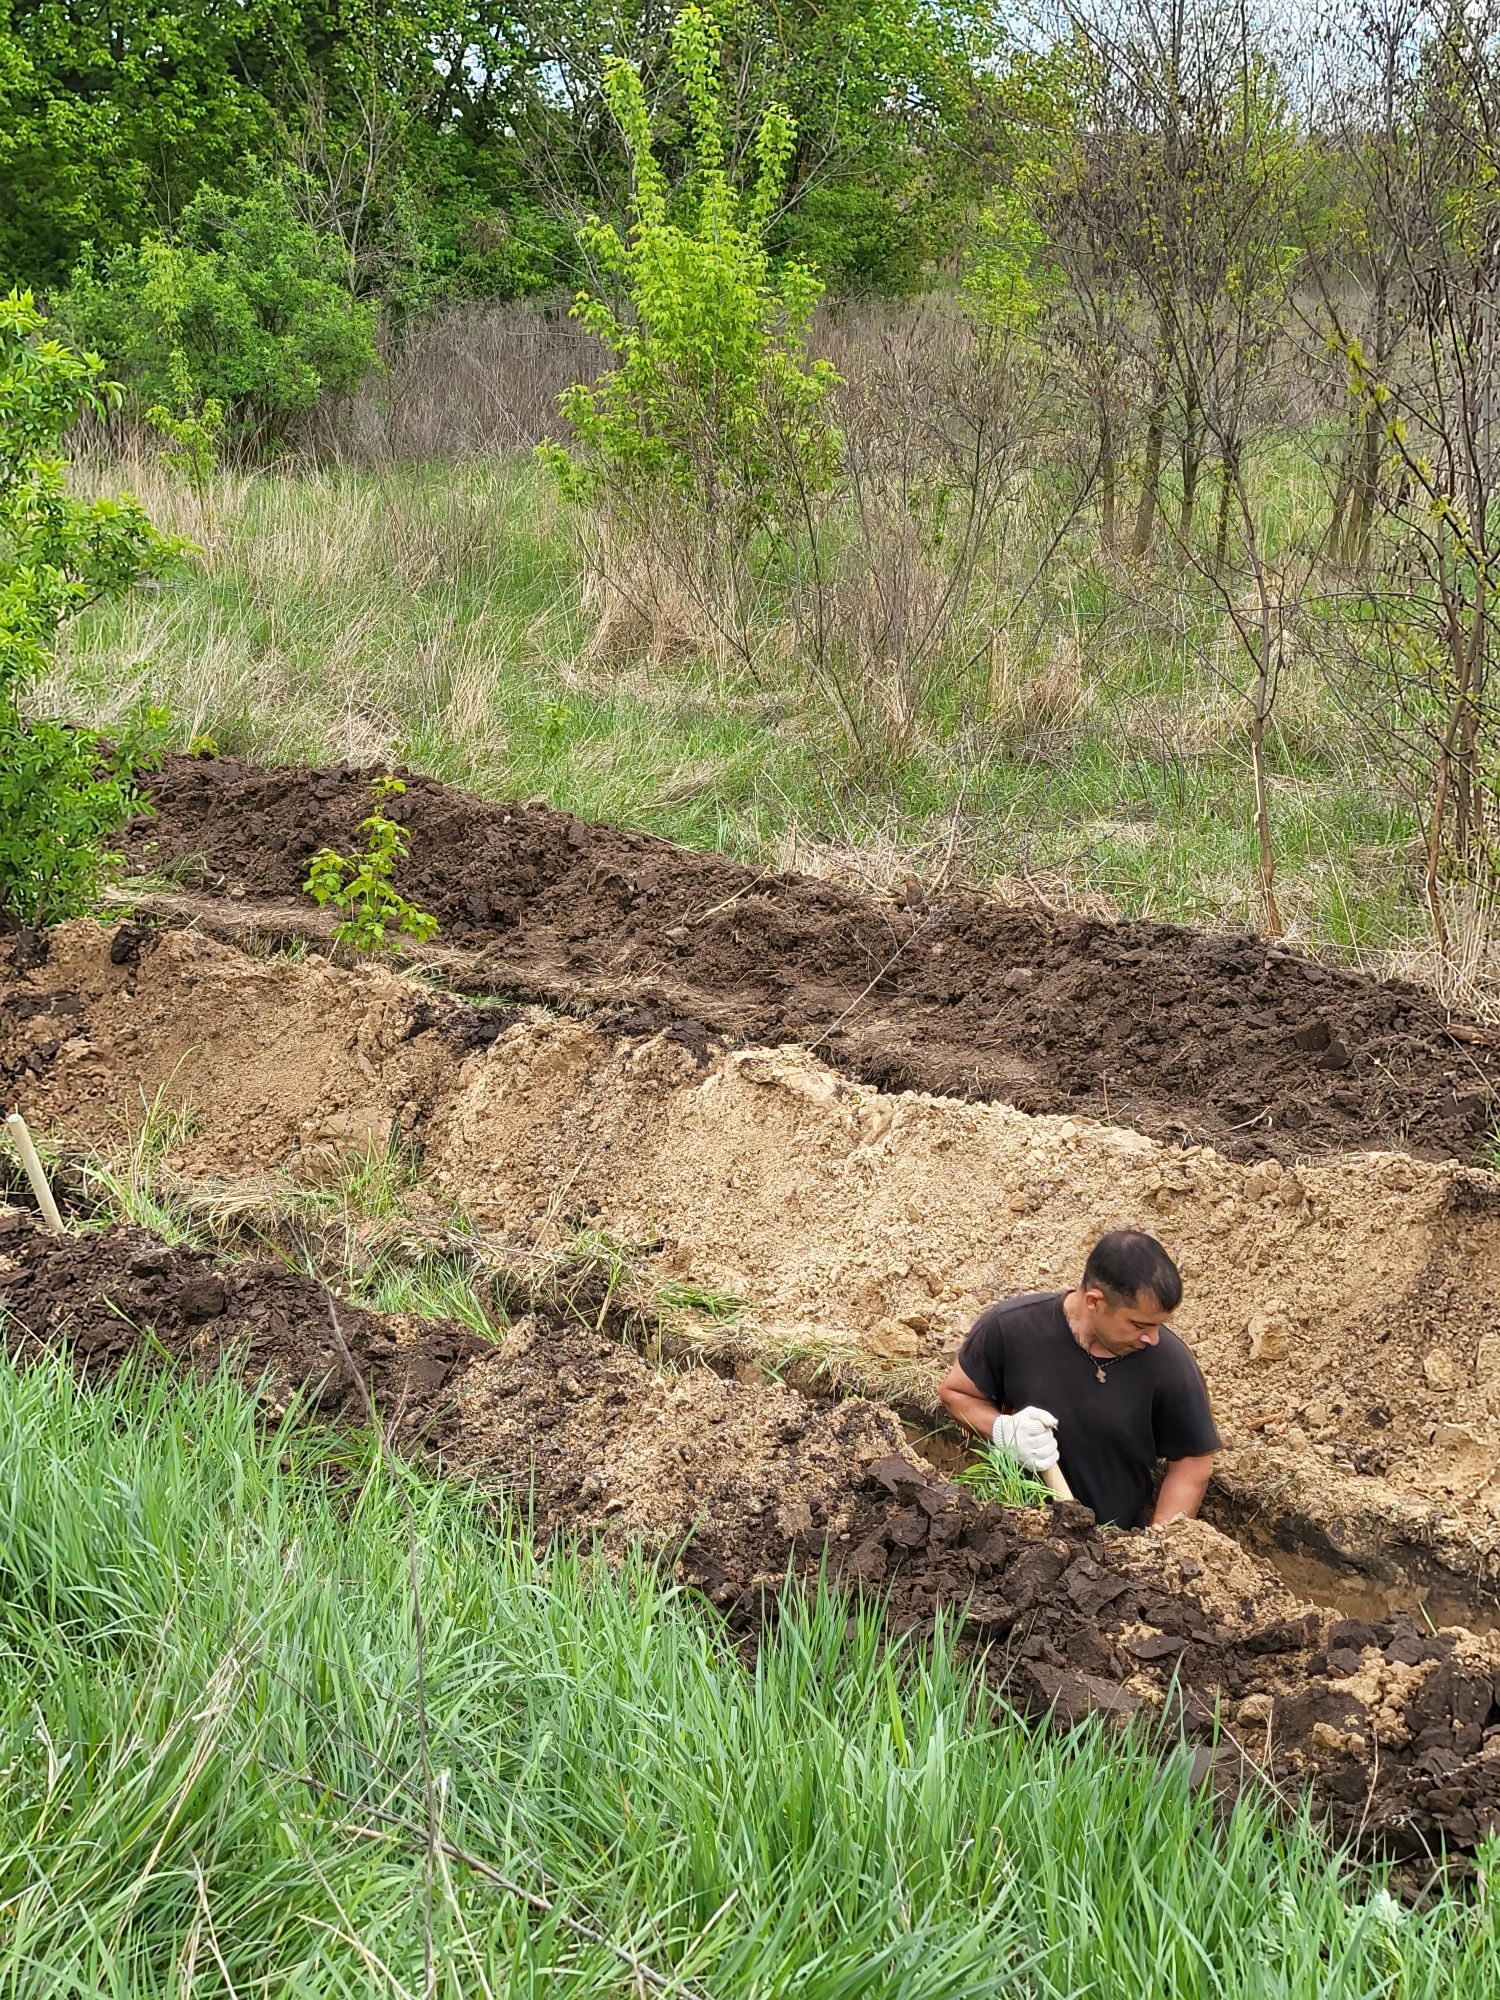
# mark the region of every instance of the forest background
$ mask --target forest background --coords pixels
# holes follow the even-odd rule
[[[406,762],[492,793],[517,792],[735,852],[923,892],[966,877],[1077,909],[1249,926],[1429,980],[1466,1007],[1496,1004],[1494,889],[1500,837],[1500,691],[1491,673],[1500,533],[1495,497],[1498,43],[1492,11],[1390,0],[1292,21],[1225,0],[1090,0],[1043,17],[904,1],[689,9],[592,6],[205,4],[188,10],[0,0],[0,285],[31,290],[57,336],[97,355],[124,395],[72,438],[79,491],[129,484],[196,553],[147,587],[82,610],[28,703],[117,732],[149,701],[163,740],[252,754]]]

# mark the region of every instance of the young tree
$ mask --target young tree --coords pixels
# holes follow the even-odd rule
[[[1444,880],[1492,886],[1500,861],[1500,713],[1493,668],[1500,599],[1500,467],[1497,417],[1500,377],[1500,19],[1493,7],[1432,5],[1401,12],[1380,41],[1383,118],[1367,137],[1372,209],[1378,212],[1391,268],[1388,309],[1404,321],[1387,340],[1385,368],[1350,326],[1331,287],[1323,290],[1334,332],[1347,358],[1362,452],[1374,448],[1361,499],[1379,533],[1357,520],[1356,546],[1368,551],[1354,636],[1357,672],[1349,686],[1356,711],[1414,798],[1424,834],[1426,898],[1440,951],[1449,949]]]
[[[675,195],[654,155],[650,114],[640,73],[622,61],[610,68],[608,84],[635,176],[628,229],[592,219],[583,238],[601,273],[601,289],[581,294],[574,312],[614,353],[617,364],[592,385],[575,385],[561,400],[574,442],[542,449],[569,497],[583,504],[602,531],[595,548],[607,594],[604,633],[614,624],[621,598],[665,642],[671,590],[685,592],[700,618],[746,659],[751,649],[747,617],[758,579],[781,539],[800,532],[794,512],[799,493],[831,478],[839,451],[827,401],[836,379],[829,364],[806,358],[807,327],[822,286],[804,266],[773,263],[767,238],[785,183],[795,133],[783,109],[769,108],[755,137],[751,185],[738,191],[727,172],[718,78],[720,35],[709,15],[691,5],[677,19],[671,50],[694,133],[691,173]]]
[[[107,840],[136,804],[128,755],[89,733],[28,712],[28,694],[45,671],[62,624],[89,604],[165,567],[181,546],[156,534],[137,503],[127,498],[81,501],[69,493],[58,449],[83,413],[103,409],[112,394],[96,358],[79,355],[44,334],[45,322],[28,293],[0,298],[0,910],[16,922],[42,926],[85,911],[95,899],[108,861]]]

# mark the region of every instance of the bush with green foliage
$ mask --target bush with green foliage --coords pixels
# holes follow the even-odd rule
[[[378,776],[371,784],[376,809],[359,824],[366,838],[364,850],[350,859],[326,847],[313,856],[303,888],[321,908],[329,904],[346,913],[333,930],[334,941],[356,951],[376,951],[384,948],[391,933],[423,941],[436,934],[438,919],[405,899],[392,885],[393,869],[408,853],[410,836],[406,828],[382,812],[381,801],[404,794],[406,784],[393,776]]]
[[[350,296],[341,246],[313,229],[299,214],[286,183],[273,179],[244,197],[203,189],[185,208],[171,237],[151,236],[100,258],[90,250],[75,269],[58,313],[80,340],[99,350],[126,385],[141,412],[154,407],[182,422],[217,404],[228,441],[257,453],[283,442],[291,424],[329,391],[352,391],[377,364],[375,306]]]
[[[136,805],[129,745],[106,746],[95,734],[27,713],[26,696],[49,668],[54,641],[64,622],[90,604],[162,569],[182,545],[159,535],[131,498],[80,500],[69,493],[59,447],[80,416],[105,409],[114,396],[96,356],[80,355],[44,333],[45,320],[28,292],[0,298],[0,911],[24,924],[46,925],[89,909],[111,857],[108,837]]]
[[[711,512],[737,537],[766,525],[784,494],[789,476],[824,485],[837,466],[838,440],[827,401],[838,379],[830,363],[806,359],[807,324],[823,289],[815,274],[795,261],[774,267],[767,237],[783,194],[796,134],[783,106],[769,107],[753,140],[753,183],[742,195],[728,176],[720,102],[721,33],[709,14],[691,4],[678,16],[671,44],[673,66],[686,96],[693,133],[693,171],[675,197],[653,152],[651,115],[639,71],[621,60],[609,66],[608,95],[631,157],[635,178],[628,232],[593,217],[581,235],[604,279],[600,291],[580,293],[574,312],[619,359],[593,386],[575,385],[561,400],[575,443],[542,448],[570,496],[613,508],[678,499]]]
[[[651,80],[661,142],[674,159],[687,127],[667,56],[671,11],[641,0],[554,0],[521,16],[440,0],[238,0],[185,8],[154,0],[0,0],[0,282],[61,287],[88,241],[105,257],[168,225],[206,184],[240,196],[258,189],[263,159],[291,160],[311,174],[320,214],[357,268],[357,289],[400,311],[429,298],[515,298],[577,281],[578,250],[561,217],[586,205],[617,213],[628,199],[628,162],[609,130],[603,50],[626,56]],[[1005,37],[991,2],[948,10],[917,0],[837,0],[793,10],[768,0],[714,7],[723,31],[731,149],[737,157],[769,100],[789,106],[799,134],[776,243],[847,287],[912,290],[949,260],[973,203],[994,177],[994,80]]]

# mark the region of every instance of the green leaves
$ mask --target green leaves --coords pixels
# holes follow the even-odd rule
[[[274,179],[240,198],[203,188],[188,205],[172,238],[152,236],[103,258],[86,253],[58,310],[80,339],[98,348],[125,381],[142,410],[158,409],[177,422],[195,421],[199,429],[176,441],[194,461],[217,447],[217,431],[259,453],[278,445],[295,416],[311,408],[326,390],[351,391],[375,365],[376,308],[350,296],[341,248],[302,219],[284,182]],[[210,404],[219,406],[217,426],[210,422]]]
[[[1038,1507],[1048,1505],[1048,1492],[1043,1482],[1027,1470],[1014,1455],[1009,1452],[986,1446],[975,1455],[957,1476],[957,1482],[984,1502],[1014,1507]]]
[[[670,52],[691,116],[693,172],[674,197],[651,148],[651,121],[640,73],[625,62],[610,66],[607,91],[631,156],[636,184],[628,234],[592,219],[580,237],[613,287],[579,295],[574,312],[620,359],[593,386],[575,385],[561,401],[576,442],[573,449],[543,448],[569,496],[610,508],[648,494],[728,515],[735,535],[752,534],[777,513],[789,480],[824,486],[837,466],[838,438],[824,406],[837,377],[829,364],[805,359],[805,331],[822,286],[810,271],[792,262],[776,269],[766,240],[770,221],[784,192],[795,135],[789,115],[780,105],[768,109],[754,138],[754,181],[742,196],[726,172],[719,89],[720,31],[705,11],[689,5],[677,19]]]
[[[77,354],[43,334],[44,320],[28,292],[0,299],[0,910],[27,924],[46,925],[90,908],[109,862],[104,841],[135,806],[130,751],[104,746],[96,736],[26,714],[24,697],[50,666],[53,645],[63,622],[86,606],[166,567],[183,545],[157,534],[136,502],[128,497],[82,501],[69,492],[57,446],[80,415],[105,408],[115,394],[95,356]]]
[[[407,901],[391,886],[394,869],[410,850],[408,829],[384,815],[379,808],[381,798],[402,795],[406,788],[400,779],[384,775],[371,782],[378,808],[359,825],[366,838],[365,850],[350,860],[331,849],[320,850],[313,858],[303,888],[321,908],[330,904],[347,914],[333,930],[334,941],[358,952],[383,950],[391,933],[423,941],[437,933],[438,918]]]

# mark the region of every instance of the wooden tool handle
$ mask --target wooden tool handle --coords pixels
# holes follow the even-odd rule
[[[1042,1472],[1040,1476],[1057,1501],[1072,1501],[1075,1497],[1059,1466],[1055,1464]]]
[[[63,1225],[45,1174],[24,1118],[17,1112],[6,1117],[6,1125],[37,1202],[45,1227],[53,1234],[64,1234]]]

